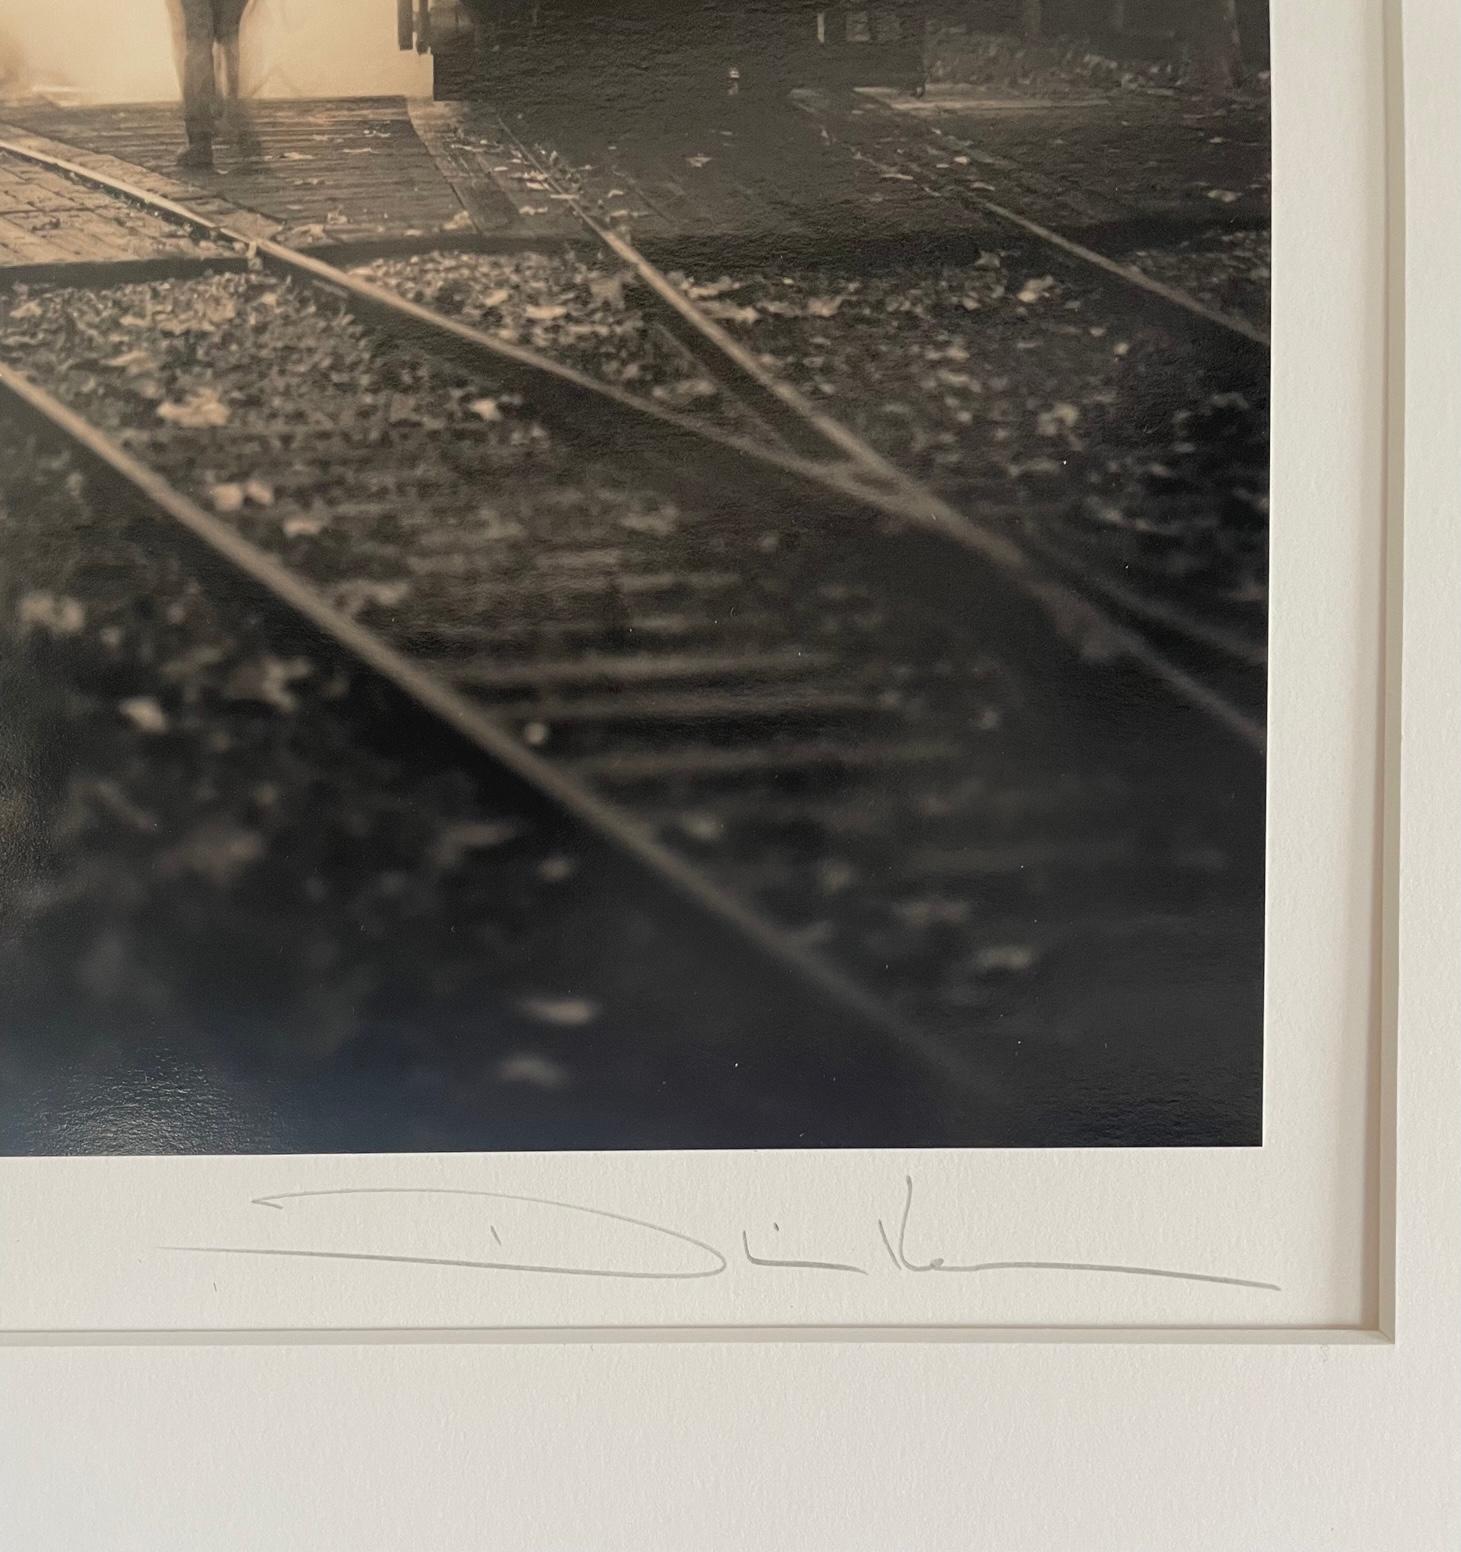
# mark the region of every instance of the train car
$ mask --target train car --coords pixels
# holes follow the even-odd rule
[[[437,98],[468,98],[522,80],[596,82],[601,86],[648,97],[681,91],[737,94],[782,93],[798,86],[883,86],[921,94],[926,80],[924,0],[398,0],[398,46],[432,55]]]

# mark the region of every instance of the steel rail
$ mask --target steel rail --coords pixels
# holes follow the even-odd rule
[[[821,416],[825,452],[846,450],[845,468],[801,457],[742,438],[595,379],[526,347],[511,344],[344,271],[323,256],[240,231],[167,197],[33,146],[0,138],[0,154],[25,159],[107,192],[218,243],[234,244],[266,269],[332,291],[372,323],[463,366],[487,365],[533,395],[537,408],[571,410],[567,428],[582,438],[630,423],[665,444],[678,460],[690,453],[716,458],[722,468],[754,466],[760,476],[775,478],[788,493],[834,501],[892,522],[934,527],[1013,575],[1016,585],[1024,586],[1028,563],[1013,544],[958,513],[914,485],[844,428]],[[808,421],[818,417],[793,389],[781,387],[734,341],[718,330],[717,350],[726,345],[736,371],[759,383],[761,392]],[[687,303],[681,313],[697,329],[710,321]],[[665,303],[679,295],[661,275]],[[676,462],[681,474],[695,474],[695,462]],[[640,257],[647,271],[658,274]]]
[[[619,261],[632,270],[666,327],[692,350],[697,358],[788,446],[821,459],[842,460],[871,483],[911,495],[934,511],[942,504],[936,496],[923,490],[850,429],[814,406],[799,390],[777,378],[621,234],[596,219],[573,188],[498,115],[500,130],[549,183],[574,217]]]
[[[914,184],[933,198],[950,199],[992,216],[1010,226],[1128,288],[1138,290],[1170,312],[1174,312],[1244,344],[1268,352],[1272,345],[1268,334],[1246,320],[1210,306],[1187,292],[1146,275],[1139,267],[1116,260],[970,188],[939,189],[915,177]],[[905,169],[895,168],[848,141],[838,141],[855,157],[884,172],[895,171],[910,177]],[[951,144],[960,145],[936,125],[929,124],[928,132]],[[898,112],[884,103],[875,104],[882,114],[892,119]]]
[[[532,395],[538,410],[566,409],[565,428],[579,437],[600,437],[629,423],[664,444],[682,477],[704,473],[695,460],[714,459],[721,469],[756,473],[777,482],[785,494],[836,504],[886,521],[935,528],[1001,569],[1064,621],[1079,616],[1078,600],[1058,598],[1048,582],[1035,576],[1018,547],[911,486],[889,465],[883,489],[859,476],[853,468],[814,462],[736,436],[599,381],[528,348],[511,344],[346,272],[319,255],[247,235],[171,199],[47,152],[0,138],[0,154],[23,158],[108,192],[218,242],[238,245],[254,260],[277,273],[329,290],[374,324],[460,366],[489,367]],[[1105,639],[1113,643],[1120,634],[1113,625]],[[624,443],[610,434],[611,445],[622,449]]]
[[[1266,352],[1271,348],[1269,336],[1246,320],[1208,306],[1189,293],[1148,276],[1136,266],[1113,259],[975,191],[960,191],[959,197],[1052,248],[1157,301],[1169,310],[1188,315],[1191,319]]]
[[[243,232],[166,196],[28,144],[0,138],[0,153],[31,161],[187,228],[216,243],[232,244],[270,271],[331,291],[359,315],[416,349],[424,348],[468,370],[485,366],[531,395],[540,411],[558,409],[564,429],[580,438],[595,438],[623,451],[616,433],[627,425],[643,435],[635,445],[640,454],[665,453],[679,476],[705,479],[753,472],[779,493],[837,515],[923,531],[953,544],[987,568],[1045,614],[1057,635],[1074,641],[1080,655],[1120,656],[1258,753],[1266,746],[1263,720],[1120,622],[1081,589],[1034,566],[1017,544],[976,522],[899,470],[845,427],[814,410],[796,390],[781,384],[617,234],[608,234],[655,283],[650,292],[724,372],[724,378],[778,433],[790,423],[811,427],[825,454],[817,460],[745,440],[598,381],[524,347],[510,344],[344,271],[321,257]],[[569,205],[592,233],[602,231],[573,195]]]
[[[499,115],[500,132],[528,159],[585,229],[636,276],[667,329],[787,446],[829,460],[828,476],[841,460],[854,487],[880,500],[891,494],[901,509],[921,514],[947,536],[972,548],[987,548],[992,534],[882,455],[855,432],[818,409],[793,386],[779,380],[620,233],[600,222],[586,207],[578,192]],[[1027,545],[1119,633],[1118,617],[1131,617],[1175,635],[1200,650],[1217,652],[1250,669],[1266,662],[1265,648],[1214,627],[1184,611],[1144,598],[1112,577],[1086,575],[1052,540],[1031,540]],[[1265,735],[1260,720],[1246,714],[1144,638],[1136,655],[1189,699],[1209,709],[1256,748],[1264,747]],[[1161,294],[1165,301],[1201,316],[1205,322],[1253,336],[1245,324],[1211,310],[1182,293],[1123,271],[1121,275]],[[1039,233],[1094,259],[1107,269],[1121,267],[1040,227]],[[1026,537],[1009,546],[1023,555]]]
[[[1131,617],[1175,635],[1197,649],[1216,652],[1244,668],[1263,668],[1267,662],[1267,645],[1210,623],[1183,609],[1145,597],[1108,572],[1095,571],[1051,537],[1024,534],[1021,542],[1082,590],[1095,595],[1119,616]],[[1269,335],[1243,319],[1209,306],[1187,292],[1150,277],[1134,265],[1122,263],[971,189],[955,189],[954,196],[960,203],[989,214],[1061,253],[1158,302],[1164,310],[1267,354],[1271,348]],[[852,155],[885,172],[895,170],[859,146],[842,141]],[[915,185],[932,197],[947,198],[948,192],[915,178]],[[936,125],[927,128],[944,141],[950,138]],[[891,119],[896,111],[879,102],[882,113]]]
[[[930,1075],[988,1103],[992,1095],[967,1061],[702,874],[655,839],[645,827],[525,746],[510,730],[461,693],[331,603],[312,584],[172,486],[91,423],[17,371],[0,362],[0,400],[51,439],[73,450],[88,468],[144,512],[165,523],[250,586],[255,594],[304,622],[329,647],[392,688],[454,737],[469,755],[512,777],[566,814],[688,908],[772,964],[858,1029],[914,1057]]]
[[[1021,535],[1021,543],[1061,573],[1071,577],[1073,584],[1099,594],[1111,610],[1140,619],[1151,627],[1179,635],[1195,647],[1219,654],[1242,668],[1265,669],[1269,658],[1265,642],[1212,622],[1179,605],[1148,597],[1128,585],[1107,567],[1094,565],[1086,556],[1046,534],[1027,531]]]

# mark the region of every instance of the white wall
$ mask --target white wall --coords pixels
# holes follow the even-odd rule
[[[248,25],[253,72],[262,79],[261,94],[328,96],[394,93],[430,95],[430,61],[397,50],[394,0],[255,0]],[[177,91],[165,0],[0,0],[0,30],[23,51],[33,79],[71,84],[103,100],[155,100],[174,96]]]

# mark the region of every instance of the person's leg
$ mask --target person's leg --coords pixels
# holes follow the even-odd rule
[[[241,93],[241,24],[250,0],[212,0],[215,30],[222,58],[226,112],[241,153],[246,159],[256,160],[262,157],[262,147]]]
[[[167,0],[167,9],[170,26],[175,65],[180,88],[184,84],[186,51],[185,36],[185,23],[182,0]]]
[[[206,168],[212,165],[212,146],[216,114],[216,86],[213,50],[214,32],[211,0],[168,0],[173,23],[175,50],[178,59],[188,148],[178,160],[185,167]]]

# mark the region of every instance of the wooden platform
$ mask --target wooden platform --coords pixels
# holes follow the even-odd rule
[[[0,154],[0,270],[12,281],[44,273],[60,264],[96,266],[198,256],[201,244],[176,226],[23,159]]]
[[[515,101],[503,110],[513,136],[559,159],[597,214],[661,256],[730,263],[749,253],[768,262],[810,250],[830,258],[868,256],[884,241],[893,250],[1000,240],[1001,233],[959,191],[979,190],[1072,235],[1156,217],[1252,223],[1267,214],[1267,120],[1262,114],[1223,115],[1201,105],[1152,97],[1049,102],[935,86],[924,100],[887,93],[797,93],[787,99],[588,102],[551,80],[533,101]],[[181,201],[246,233],[307,247],[481,236],[509,243],[561,240],[579,231],[563,199],[505,133],[497,104],[367,99],[254,103],[264,161],[244,165],[226,140],[219,142],[217,173],[183,173],[174,163],[183,138],[177,104],[92,106],[8,105],[0,131]],[[0,187],[0,268],[164,253],[180,239],[134,213],[121,214],[66,180],[17,174]]]
[[[217,144],[217,173],[184,172],[174,165],[184,140],[176,104],[134,104],[99,107],[61,107],[42,104],[13,105],[4,112],[8,122],[58,142],[149,170],[184,191],[178,196],[203,209],[203,199],[252,212],[279,239],[303,246],[386,237],[419,237],[471,228],[470,217],[415,131],[402,97],[323,101],[263,101],[254,105],[255,123],[266,154],[261,164],[242,165],[226,139]]]
[[[216,174],[185,173],[174,165],[183,138],[176,104],[81,107],[32,104],[4,111],[12,130],[55,152],[139,182],[244,229],[304,247],[477,232],[490,238],[558,240],[579,231],[564,202],[504,134],[493,104],[407,102],[399,97],[321,102],[262,102],[254,107],[266,158],[255,167],[240,163],[225,140],[218,143]],[[969,222],[953,205],[910,183],[891,179],[827,141],[814,119],[791,103],[714,101],[668,111],[659,103],[628,114],[554,92],[532,112],[509,112],[514,133],[561,156],[587,191],[597,212],[651,246],[727,242],[791,249],[863,242],[881,232],[912,238]]]

